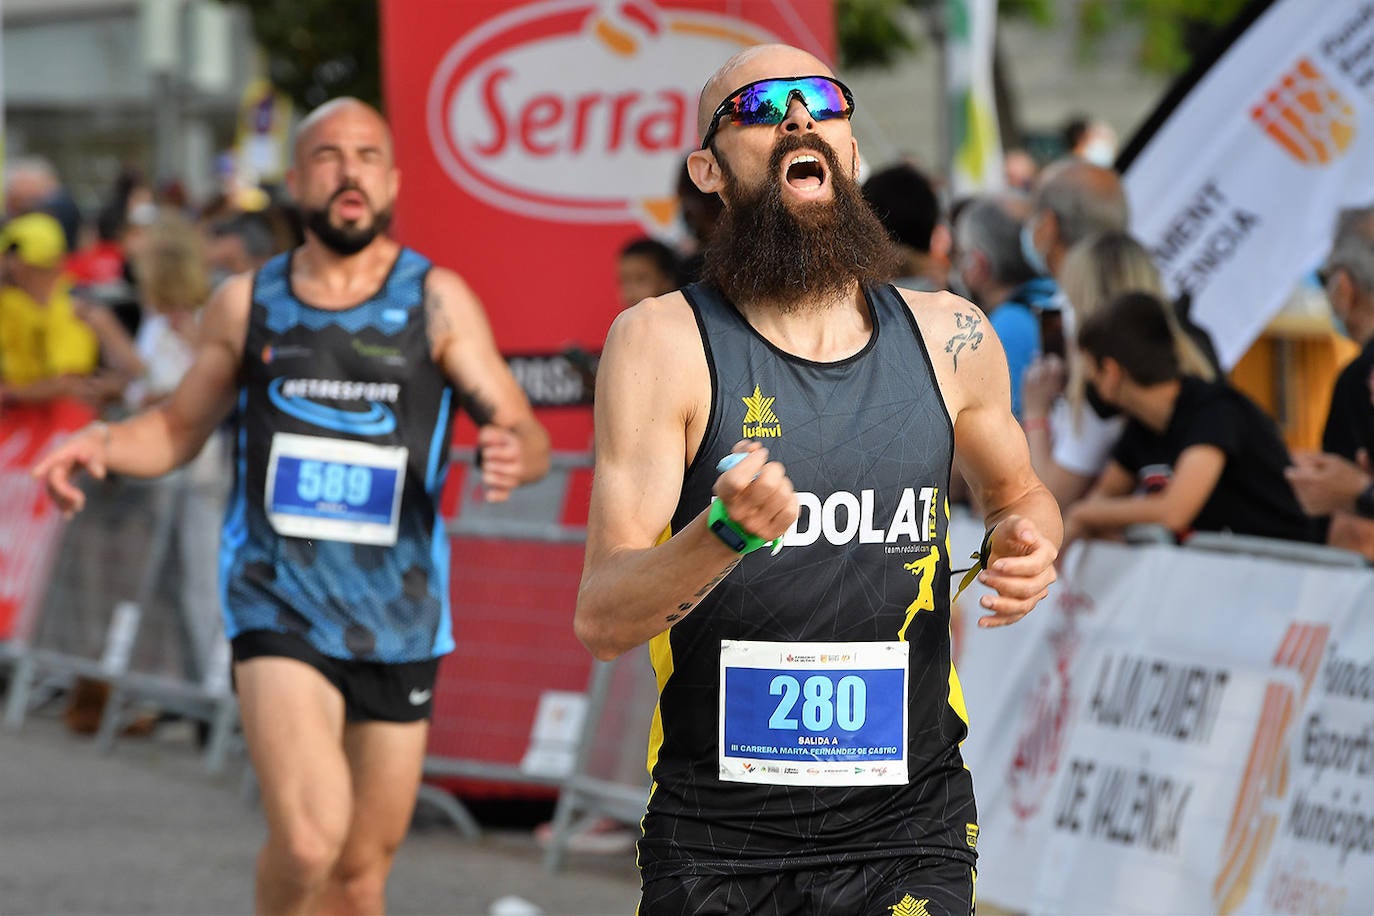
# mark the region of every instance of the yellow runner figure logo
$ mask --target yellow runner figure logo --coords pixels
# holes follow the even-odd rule
[[[905,621],[898,634],[898,641],[906,641],[906,632],[917,614],[922,610],[935,611],[934,584],[940,555],[936,545],[931,545],[921,559],[903,565],[904,569],[912,573],[917,579],[917,595],[907,608]]]
[[[762,395],[760,387],[756,384],[752,395],[741,398],[747,409],[743,422],[743,438],[773,438],[781,435],[780,422],[773,410],[772,406],[776,398]]]

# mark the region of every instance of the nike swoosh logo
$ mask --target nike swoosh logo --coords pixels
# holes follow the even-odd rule
[[[426,690],[412,689],[409,694],[408,698],[411,705],[418,706],[423,704],[431,698],[432,694],[432,690]]]

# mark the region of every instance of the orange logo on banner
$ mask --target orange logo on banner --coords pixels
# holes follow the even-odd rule
[[[1310,60],[1303,58],[1264,97],[1251,111],[1251,117],[1267,135],[1301,163],[1309,165],[1326,165],[1341,155],[1352,144],[1356,131],[1355,109],[1326,79]]]
[[[1329,626],[1294,623],[1290,626],[1275,656],[1275,666],[1296,671],[1300,682],[1300,694],[1289,683],[1271,682],[1267,685],[1259,721],[1223,848],[1221,869],[1214,881],[1213,892],[1218,913],[1234,913],[1244,902],[1258,866],[1263,863],[1274,838],[1280,816],[1277,803],[1286,796],[1288,788],[1288,756],[1285,751],[1288,733],[1318,673],[1330,632]]]

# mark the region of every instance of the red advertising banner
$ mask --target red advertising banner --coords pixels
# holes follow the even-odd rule
[[[834,55],[832,0],[539,0],[530,3],[507,0],[381,0],[386,110],[394,129],[402,178],[396,223],[399,238],[465,277],[487,307],[501,349],[509,355],[556,354],[570,346],[597,352],[616,313],[615,258],[618,247],[637,235],[673,238],[678,228],[675,188],[683,157],[696,145],[696,101],[704,80],[733,53],[752,44],[778,41],[800,46],[829,61]],[[560,392],[578,389],[573,366],[522,359],[516,372],[536,403],[560,404]],[[589,446],[590,412],[584,409],[541,413],[558,448],[583,449]]]
[[[48,498],[43,484],[32,477],[30,470],[36,460],[60,439],[94,419],[94,411],[82,403],[63,401],[35,407],[7,407],[0,415],[0,642],[29,636],[28,625],[44,595],[63,523],[56,505]]]
[[[598,353],[617,310],[616,253],[631,238],[647,235],[670,241],[680,236],[676,197],[677,178],[686,153],[696,146],[696,98],[707,77],[737,51],[757,43],[785,42],[833,60],[834,22],[829,0],[380,0],[386,112],[394,130],[401,183],[395,223],[398,238],[463,276],[484,303],[499,345],[536,406],[557,450],[589,450],[592,425],[584,368],[560,355],[570,347]],[[451,588],[457,649],[440,670],[429,752],[516,766],[529,743],[536,711],[546,691],[583,691],[591,659],[572,633],[572,615],[581,563],[580,545],[456,538]],[[507,511],[576,526],[585,520],[589,474],[575,472],[562,482],[547,481],[561,507],[519,508],[514,499]],[[444,506],[446,516],[465,505],[466,468],[455,466]],[[456,436],[470,442],[473,428],[465,424]]]

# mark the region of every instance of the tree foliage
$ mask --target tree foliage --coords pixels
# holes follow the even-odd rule
[[[255,38],[267,53],[270,79],[306,110],[337,95],[352,95],[381,106],[378,0],[221,0],[250,10]],[[1180,72],[1244,6],[1247,0],[1077,0],[1075,16],[1082,52],[1091,55],[1099,38],[1126,24],[1139,25],[1141,32],[1140,63],[1146,69],[1167,74]],[[887,67],[922,47],[929,26],[924,14],[948,0],[836,0],[837,33],[842,65],[847,68]],[[1055,0],[999,0],[999,16],[1022,18],[1046,27],[1059,25]]]
[[[1246,5],[1249,0],[1082,0],[1078,15],[1080,31],[1085,51],[1090,53],[1096,41],[1126,21],[1136,23],[1141,27],[1140,63],[1145,69],[1162,74],[1175,74],[1184,71],[1198,55],[1204,53],[1218,36]]]
[[[343,95],[355,96],[380,107],[381,99],[378,0],[222,0],[233,5],[245,7],[250,11],[254,36],[267,55],[269,76],[274,85],[289,95],[298,106],[308,110],[330,98]]]
[[[1183,71],[1199,53],[1203,53],[1221,30],[1240,12],[1248,0],[1076,0],[1070,23],[1063,22],[1056,0],[999,0],[999,17],[1023,19],[1044,27],[1068,25],[1076,26],[1080,51],[1085,57],[1093,55],[1102,37],[1127,24],[1140,27],[1139,64],[1148,71],[1169,75]],[[929,27],[923,15],[945,5],[949,0],[836,0],[837,22],[842,64],[847,68],[884,67],[921,45],[920,34]]]

